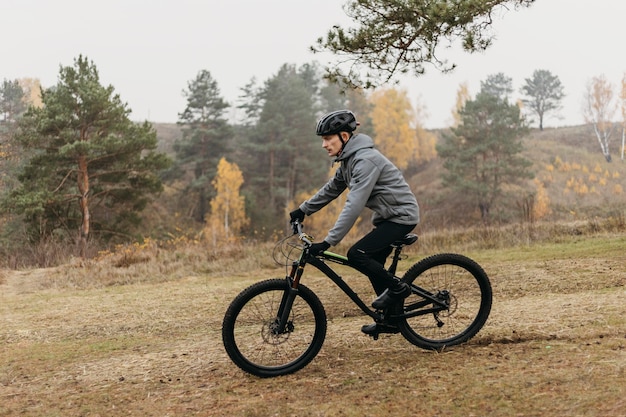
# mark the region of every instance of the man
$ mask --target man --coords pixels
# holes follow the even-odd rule
[[[399,169],[375,148],[371,138],[363,133],[354,134],[358,124],[353,113],[347,110],[339,110],[327,114],[320,119],[317,125],[316,134],[322,137],[322,146],[340,165],[333,177],[312,197],[290,213],[291,220],[303,220],[305,216],[315,213],[340,195],[346,188],[350,190],[346,203],[333,227],[322,242],[313,244],[309,251],[314,256],[339,243],[350,230],[365,207],[373,211],[373,229],[349,249],[347,256],[352,265],[358,270],[368,276],[378,297],[373,301],[372,306],[377,309],[383,309],[397,301],[407,297],[411,291],[409,286],[389,274],[384,267],[385,260],[391,252],[390,244],[403,237],[419,223],[419,208],[415,197]],[[384,333],[395,333],[399,330],[395,326],[371,324],[362,327],[362,331],[367,334]]]

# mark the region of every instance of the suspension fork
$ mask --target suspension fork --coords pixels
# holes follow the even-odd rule
[[[281,302],[277,314],[277,327],[278,333],[284,332],[286,328],[295,298],[298,292],[297,288],[304,270],[305,261],[304,261],[303,257],[298,261],[293,262],[290,273],[286,278],[288,286],[282,297]]]

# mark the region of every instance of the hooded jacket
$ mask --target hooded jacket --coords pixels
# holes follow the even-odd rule
[[[350,191],[345,205],[340,214],[334,226],[328,233],[324,240],[332,246],[338,244],[352,228],[365,206],[373,211],[372,221],[374,225],[387,221],[408,225],[417,225],[419,221],[419,207],[415,197],[399,169],[374,147],[373,140],[367,135],[360,133],[351,137],[347,142],[344,149],[335,161],[341,163],[332,178],[312,197],[300,205],[300,209],[306,214],[310,215],[318,211],[340,195],[347,187]]]

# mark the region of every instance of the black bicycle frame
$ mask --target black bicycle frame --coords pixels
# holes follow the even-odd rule
[[[310,256],[307,247],[298,260],[293,262],[290,274],[286,276],[290,289],[283,295],[277,316],[278,321],[277,332],[287,331],[286,327],[293,302],[297,293],[297,289],[305,267],[307,263],[313,266],[329,278],[366,314],[371,317],[377,322],[387,319],[398,319],[407,318],[434,313],[445,310],[449,307],[448,303],[430,292],[414,284],[411,285],[413,293],[424,299],[406,306],[401,314],[386,315],[382,312],[372,310],[332,268],[323,261],[326,260],[353,268],[355,268],[346,257],[326,251],[319,257]],[[401,246],[397,246],[388,271],[394,275],[400,256]],[[430,308],[422,309],[429,305],[434,305]]]

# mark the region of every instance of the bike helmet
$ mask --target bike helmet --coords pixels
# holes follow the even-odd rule
[[[316,135],[323,136],[333,135],[343,131],[349,132],[353,132],[359,124],[356,120],[355,116],[350,110],[337,110],[329,113],[325,115],[317,122]]]

